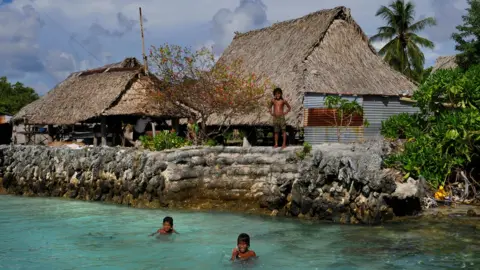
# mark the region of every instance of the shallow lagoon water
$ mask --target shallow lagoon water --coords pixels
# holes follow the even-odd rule
[[[349,226],[325,223],[307,222],[291,219],[220,213],[150,210],[135,209],[113,205],[45,198],[32,198],[0,196],[0,269],[243,269],[409,269],[480,269],[480,233],[478,226],[453,222],[440,222],[412,221],[373,227],[367,226]],[[260,258],[252,265],[236,265],[228,261],[237,236],[243,232],[250,234],[252,247]],[[147,235],[157,229],[166,215],[172,216],[179,235],[158,239]]]

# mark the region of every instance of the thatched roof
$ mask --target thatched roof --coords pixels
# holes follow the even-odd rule
[[[337,7],[332,9],[318,11],[297,19],[278,23],[266,28],[236,35],[219,60],[222,63],[229,63],[239,58],[243,60],[243,70],[267,77],[276,85],[283,89],[284,95],[290,102],[293,110],[287,121],[289,125],[300,126],[303,121],[303,92],[314,92],[335,94],[378,95],[396,96],[405,94],[410,96],[416,87],[408,78],[388,66],[369,43],[368,38],[350,15],[350,10],[344,7]],[[259,124],[270,124],[271,120],[265,110],[257,114],[233,120],[232,124],[246,125]],[[218,124],[220,119],[216,117],[209,124]]]
[[[126,58],[124,61],[99,68],[73,73],[40,99],[26,106],[14,117],[14,121],[26,120],[30,124],[42,124],[66,125],[86,121],[104,115],[144,115],[156,117],[171,116],[184,116],[180,108],[171,104],[159,104],[150,96],[150,91],[156,89],[158,80],[153,75],[145,76],[139,63],[135,58]]]
[[[458,64],[456,62],[456,56],[454,55],[450,55],[452,56],[441,56],[437,58],[434,66],[433,67],[432,72],[434,72],[441,69],[448,69],[457,68],[458,66]]]

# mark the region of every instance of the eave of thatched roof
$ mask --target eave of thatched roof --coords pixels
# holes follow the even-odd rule
[[[26,106],[14,117],[14,121],[25,121],[30,124],[44,125],[48,124],[59,125],[67,125],[85,121],[101,116],[124,115],[146,115],[156,117],[180,117],[184,116],[180,108],[171,104],[158,104],[150,94],[155,89],[157,79],[152,75],[145,76],[136,58],[128,58],[121,62],[90,70],[72,73],[66,80],[62,82],[40,99]]]
[[[242,69],[247,73],[254,72],[260,76],[267,77],[277,86],[282,88],[285,96],[290,102],[293,108],[291,116],[286,120],[291,126],[299,126],[303,120],[303,92],[316,92],[328,94],[371,95],[394,96],[412,94],[416,85],[405,76],[389,67],[368,42],[368,38],[350,15],[350,10],[344,7],[338,7],[331,9],[318,11],[300,18],[275,24],[269,27],[236,35],[229,47],[225,50],[218,62],[227,64],[237,59],[243,59]],[[246,125],[271,123],[265,110],[240,119],[233,119],[230,124]],[[209,122],[214,125],[220,122],[219,117],[215,117]]]
[[[437,58],[434,66],[432,70],[432,72],[434,72],[441,69],[448,69],[457,68],[458,66],[458,64],[456,62],[456,56],[454,55],[450,55],[452,56],[441,56]]]

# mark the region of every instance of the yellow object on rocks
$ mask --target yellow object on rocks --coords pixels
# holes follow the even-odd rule
[[[447,195],[448,195],[446,191],[445,191],[443,186],[440,186],[437,192],[435,192],[434,196],[436,200],[444,200]]]

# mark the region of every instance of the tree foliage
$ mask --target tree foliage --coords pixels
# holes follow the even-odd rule
[[[327,96],[325,99],[325,106],[329,109],[335,109],[332,118],[335,120],[332,124],[336,127],[337,133],[337,139],[339,143],[340,141],[342,132],[351,125],[355,116],[363,116],[364,113],[363,108],[358,102],[354,101],[350,101],[342,98],[338,96]],[[365,118],[364,123],[365,125],[369,125]]]
[[[0,77],[0,114],[9,115],[13,115],[17,113],[21,108],[39,98],[38,94],[32,88],[24,86],[23,84],[19,82],[12,84],[8,81],[6,77]]]
[[[440,70],[431,75],[427,80],[414,94],[413,98],[417,101],[416,106],[420,109],[419,113],[411,115],[403,114],[397,115],[390,118],[382,124],[382,135],[389,138],[407,138],[404,151],[391,157],[385,162],[389,165],[396,167],[406,172],[408,176],[418,177],[422,175],[435,187],[442,185],[448,180],[479,162],[480,146],[480,65],[472,67],[465,72],[459,69]]]
[[[222,123],[226,123],[233,117],[238,117],[256,110],[264,108],[265,90],[271,86],[267,78],[259,78],[253,73],[244,72],[242,68],[242,61],[238,59],[228,64],[215,62],[214,55],[211,50],[204,48],[195,51],[175,45],[166,44],[159,47],[153,47],[150,51],[150,63],[154,68],[157,75],[163,82],[163,89],[156,94],[156,98],[163,100],[167,99],[184,105],[194,110],[196,116],[201,123],[200,135],[204,138],[209,135],[205,133],[205,123],[214,115],[220,118]]]
[[[425,29],[426,27],[436,25],[435,18],[428,17],[419,21],[414,22],[415,12],[415,5],[409,1],[397,0],[392,2],[388,6],[381,6],[376,13],[376,16],[380,16],[386,23],[386,25],[378,28],[378,33],[370,38],[370,42],[379,41],[387,41],[386,45],[380,49],[379,53],[390,66],[417,81],[421,81],[423,68],[425,61],[424,55],[420,48],[421,47],[432,49],[434,48],[433,42],[418,35],[417,33]]]
[[[470,6],[467,10],[467,14],[463,16],[463,24],[456,27],[459,33],[454,33],[452,36],[456,43],[456,50],[462,52],[456,55],[456,61],[462,69],[467,69],[473,65],[480,64],[480,1],[476,0],[467,0],[467,2]]]

